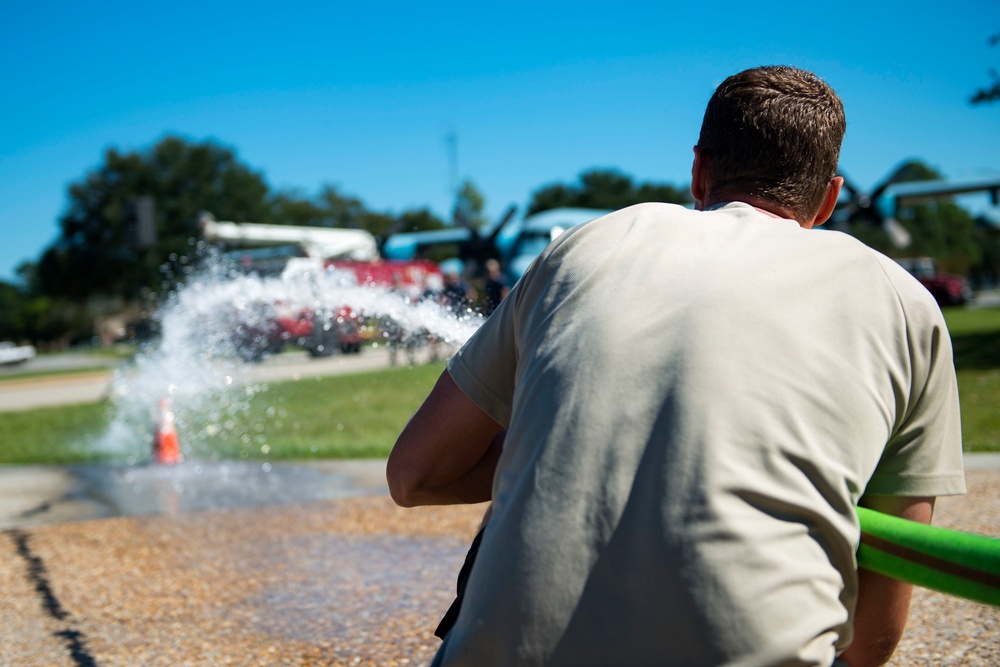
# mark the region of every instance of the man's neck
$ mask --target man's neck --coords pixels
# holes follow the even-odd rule
[[[749,205],[762,213],[771,217],[791,220],[797,222],[800,226],[808,228],[812,226],[803,223],[802,221],[797,219],[795,214],[792,210],[778,204],[755,196],[742,194],[738,194],[733,196],[713,197],[708,197],[702,204],[701,208],[706,209],[719,204],[731,202],[741,202]]]

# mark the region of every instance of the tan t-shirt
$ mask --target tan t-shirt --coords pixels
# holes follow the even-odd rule
[[[494,508],[457,623],[443,648],[442,665],[824,665],[849,643],[857,588],[855,554],[860,531],[853,507],[865,492],[892,495],[944,495],[964,492],[957,391],[949,337],[940,311],[927,291],[894,262],[841,233],[801,229],[795,222],[766,216],[746,204],[732,203],[703,213],[668,204],[644,204],[625,209],[562,234],[532,266],[500,307],[449,363],[450,374],[470,399],[509,430],[493,486]]]

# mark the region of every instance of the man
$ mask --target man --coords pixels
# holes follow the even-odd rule
[[[501,270],[499,262],[495,259],[489,259],[486,263],[486,277],[484,283],[484,291],[485,305],[484,314],[488,316],[497,308],[502,300],[508,295],[510,290],[506,279]]]
[[[929,523],[935,495],[964,493],[957,392],[949,337],[941,314],[928,292],[892,261],[842,233],[810,231],[831,215],[843,181],[835,175],[845,124],[841,99],[811,73],[784,66],[747,69],[723,82],[708,103],[691,170],[696,211],[661,203],[630,207],[564,233],[540,256],[491,317],[457,354],[401,435],[387,465],[391,493],[401,506],[492,501],[492,509],[455,623],[435,659],[440,665],[785,665],[878,665],[888,660],[905,626],[911,587],[855,567],[859,532],[855,504]]]
[[[475,293],[471,288],[461,277],[457,269],[449,269],[445,275],[444,286],[440,294],[440,302],[448,307],[457,315],[465,314],[469,306],[475,300]]]

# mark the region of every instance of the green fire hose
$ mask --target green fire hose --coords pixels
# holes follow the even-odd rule
[[[857,554],[858,566],[886,576],[926,588],[994,606],[1000,607],[1000,539],[981,535],[922,524],[859,507],[857,511],[861,524],[861,542]]]

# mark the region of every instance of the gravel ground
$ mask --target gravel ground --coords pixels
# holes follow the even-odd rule
[[[154,517],[116,518],[3,531],[0,535],[0,665],[60,667],[139,665],[427,665],[439,642],[431,632],[452,599],[454,579],[483,510],[483,506],[400,510],[384,496],[262,508],[206,511]],[[951,665],[1000,666],[1000,610],[918,589],[914,599],[909,628],[891,665],[898,667]],[[968,473],[970,494],[963,498],[939,500],[935,524],[997,536],[1000,511],[1000,472],[973,470]]]

